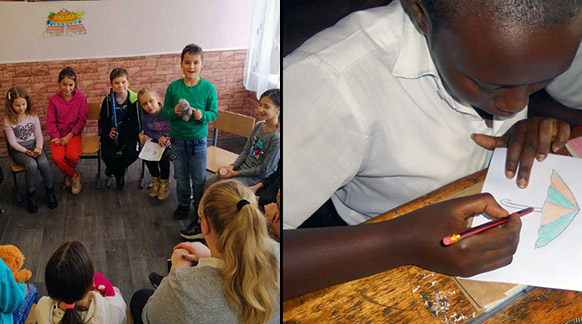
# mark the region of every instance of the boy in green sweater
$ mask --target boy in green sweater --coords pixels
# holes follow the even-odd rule
[[[162,112],[163,117],[170,121],[170,133],[173,153],[177,156],[174,162],[174,176],[177,183],[178,207],[173,215],[175,219],[183,219],[187,217],[190,207],[191,196],[193,190],[194,206],[196,211],[204,190],[206,174],[206,159],[208,128],[208,124],[217,118],[217,94],[215,86],[208,81],[200,77],[200,73],[203,66],[203,51],[197,44],[189,44],[183,50],[181,56],[181,67],[185,77],[171,82],[166,91]],[[188,230],[200,233],[197,223],[197,211],[195,218]],[[190,107],[185,110],[177,103],[181,99],[186,100]]]

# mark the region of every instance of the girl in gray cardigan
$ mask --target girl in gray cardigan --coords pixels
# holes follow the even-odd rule
[[[235,181],[228,180],[216,183],[207,190],[201,200],[198,211],[201,229],[208,247],[200,243],[181,243],[174,247],[171,271],[161,282],[156,291],[145,289],[137,291],[132,298],[130,306],[136,324],[143,323],[162,323],[166,324],[181,323],[279,323],[280,310],[279,303],[279,244],[269,238],[264,215],[258,210],[257,203],[253,193],[249,188]],[[197,260],[197,266],[192,266]]]
[[[206,189],[219,180],[232,178],[248,186],[254,185],[264,178],[268,176],[276,170],[280,155],[280,144],[279,121],[280,112],[281,108],[280,103],[280,89],[271,89],[266,91],[261,95],[260,102],[258,109],[260,122],[256,124],[249,137],[242,152],[232,164],[219,168],[218,174],[211,176],[206,179]]]

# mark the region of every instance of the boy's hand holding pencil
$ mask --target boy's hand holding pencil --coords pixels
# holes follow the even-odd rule
[[[407,250],[408,255],[403,256],[407,263],[415,265],[441,273],[459,276],[469,276],[504,266],[510,263],[517,248],[521,226],[521,221],[517,214],[509,215],[494,199],[490,194],[481,194],[447,201],[431,205],[393,220],[404,223],[401,227],[411,229],[402,239],[407,241],[410,246]],[[502,226],[498,226],[464,239],[450,246],[444,246],[442,242],[443,237],[466,230],[469,218],[481,212],[495,218],[509,217],[507,222]]]

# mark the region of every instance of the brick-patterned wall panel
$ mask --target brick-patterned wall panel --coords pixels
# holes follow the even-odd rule
[[[180,66],[180,54],[101,59],[60,61],[10,64],[0,64],[0,124],[4,122],[6,99],[6,93],[11,86],[20,86],[26,89],[32,96],[33,103],[37,108],[43,129],[46,150],[50,149],[48,133],[44,130],[47,102],[49,98],[57,92],[57,81],[59,72],[67,66],[72,67],[77,73],[79,89],[85,94],[89,102],[101,102],[109,92],[110,85],[109,74],[111,70],[118,67],[125,68],[129,74],[130,89],[136,92],[143,87],[147,86],[157,91],[163,100],[166,87],[171,82],[183,76]],[[246,54],[246,50],[204,52],[204,66],[200,75],[211,82],[216,86],[218,95],[218,108],[256,117],[258,102],[256,98],[256,93],[248,91],[243,87],[243,73]],[[0,157],[7,154],[4,131],[0,136]],[[97,129],[97,123],[88,123],[84,133],[96,134]],[[210,123],[210,135],[214,126]]]

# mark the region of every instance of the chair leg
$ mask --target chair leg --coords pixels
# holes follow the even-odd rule
[[[4,214],[5,213],[2,206],[1,201],[0,203],[0,214]]]
[[[12,172],[13,181],[14,185],[15,198],[16,198],[17,203],[20,203],[21,201],[18,185],[16,177],[16,173]]]
[[[143,189],[144,185],[144,180],[145,166],[145,162],[146,161],[142,160],[141,173],[141,175],[139,183],[139,189]]]
[[[97,189],[100,189],[101,187],[101,177],[100,179],[101,171],[101,153],[100,148],[99,148],[97,156],[98,170],[96,182],[97,182]]]

